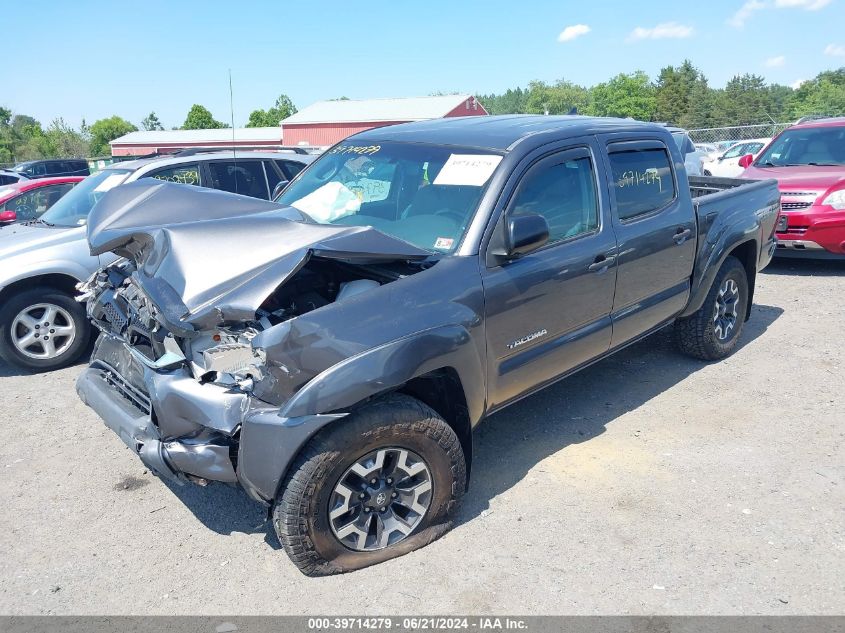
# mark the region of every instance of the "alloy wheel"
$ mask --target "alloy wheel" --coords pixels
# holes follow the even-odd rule
[[[47,303],[39,303],[25,308],[19,312],[12,322],[11,329],[11,340],[16,350],[25,356],[33,359],[46,360],[57,358],[67,351],[72,344],[76,336],[76,328],[71,314],[65,309],[58,305]]]
[[[736,327],[738,320],[739,289],[738,285],[734,279],[728,278],[723,283],[719,289],[715,304],[713,321],[715,334],[720,341],[724,341],[730,338]]]
[[[433,497],[433,481],[428,465],[419,455],[407,449],[391,447],[373,451],[359,459],[345,471],[334,488],[329,503],[329,520],[333,534],[344,546],[356,551],[371,551],[385,548],[406,538],[418,527],[429,508]]]

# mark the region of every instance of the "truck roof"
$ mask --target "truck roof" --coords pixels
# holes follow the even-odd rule
[[[455,117],[408,123],[368,130],[349,137],[346,141],[365,142],[389,141],[431,143],[507,151],[524,139],[544,133],[558,132],[563,138],[617,131],[650,130],[666,131],[665,126],[628,119],[571,115],[550,116],[546,115],[498,115],[494,116]]]

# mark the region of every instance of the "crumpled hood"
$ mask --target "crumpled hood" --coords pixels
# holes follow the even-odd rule
[[[313,256],[354,261],[377,261],[423,259],[431,253],[368,227],[322,225],[309,222],[298,210],[265,201],[208,189],[149,180],[143,180],[118,187],[106,194],[93,209],[88,221],[88,241],[93,255],[109,251],[136,259],[138,269],[134,276],[143,289],[163,312],[169,326],[180,324],[182,328],[201,329],[224,323],[251,320],[264,300]]]
[[[12,257],[20,253],[27,252],[40,248],[61,244],[66,242],[80,240],[84,235],[84,229],[80,227],[65,228],[61,227],[51,227],[40,224],[11,224],[0,227],[0,258],[5,259]]]

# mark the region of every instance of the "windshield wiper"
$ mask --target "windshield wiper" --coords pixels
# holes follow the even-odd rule
[[[812,162],[808,162],[807,165],[816,166],[840,166],[840,164],[838,163],[828,163]]]
[[[775,167],[779,166],[775,164],[770,161],[767,161],[760,163],[760,166],[767,167]]]

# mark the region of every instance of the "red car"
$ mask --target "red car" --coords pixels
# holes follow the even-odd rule
[[[845,257],[845,117],[809,121],[792,126],[781,133],[755,159],[750,155],[740,158],[740,165],[748,168],[742,173],[741,178],[758,179],[773,178],[777,180],[781,194],[781,210],[776,231],[779,242],[776,254],[801,257],[838,258]]]
[[[79,176],[59,177],[43,178],[35,180],[22,180],[16,183],[0,186],[0,226],[20,221],[35,220],[85,177]]]

